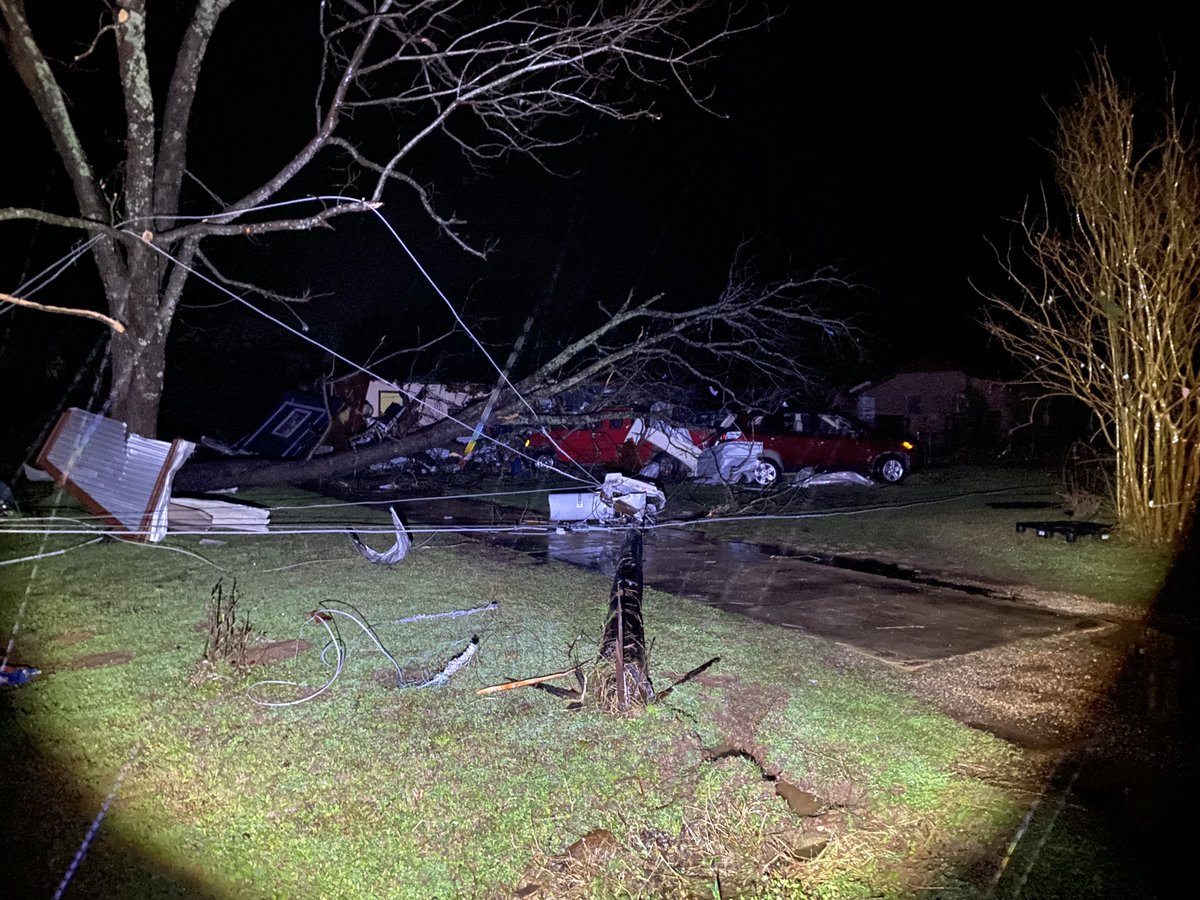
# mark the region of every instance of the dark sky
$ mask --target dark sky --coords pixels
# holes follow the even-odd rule
[[[439,203],[466,216],[473,240],[497,242],[490,261],[483,267],[434,234],[402,192],[389,198],[386,213],[456,303],[474,315],[502,319],[552,289],[554,325],[633,288],[707,299],[719,289],[740,241],[771,249],[766,276],[833,265],[864,288],[844,306],[879,326],[878,358],[883,364],[929,354],[978,361],[981,338],[971,321],[980,303],[971,281],[989,289],[1000,281],[986,241],[1006,242],[1011,219],[1049,177],[1045,146],[1052,140],[1052,111],[1070,100],[1096,44],[1107,48],[1116,74],[1150,101],[1159,100],[1171,75],[1183,103],[1198,97],[1200,13],[1178,14],[1153,6],[1108,10],[1090,3],[1023,8],[998,5],[938,14],[911,8],[880,13],[855,5],[837,9],[785,8],[769,26],[734,40],[698,83],[712,86],[713,117],[670,95],[656,98],[660,121],[591,126],[588,139],[554,161],[570,178],[553,178],[517,160],[487,176],[420,172],[437,186]],[[374,223],[342,221],[333,240],[305,244],[301,256],[262,243],[248,258],[251,270],[278,273],[283,258],[289,277],[341,295],[303,310],[315,336],[359,357],[385,332],[393,349],[411,335],[418,317],[390,306],[398,293],[439,303],[419,282],[406,258]],[[266,53],[245,60],[213,108],[237,113],[241,123],[193,158],[201,174],[216,179],[226,147],[235,167],[269,161],[282,127],[263,127],[262,95],[287,79],[292,95],[304,95],[303,79],[286,72],[289,58]],[[14,121],[34,130],[15,146],[29,158],[5,179],[0,204],[35,201],[55,164],[33,121],[14,108]],[[264,363],[281,379],[296,377],[305,364],[299,354],[293,367],[272,362],[295,346],[295,338],[275,333],[248,357],[228,348],[191,354],[192,365],[223,370],[234,384],[238,367]],[[14,289],[33,242],[26,226],[3,224],[6,247],[0,290]],[[214,312],[184,311],[180,335],[219,336],[229,307]],[[0,321],[0,354],[10,355],[18,336]],[[14,89],[11,71],[0,76],[6,110]],[[503,322],[493,326],[503,356]],[[206,391],[191,387],[187,403]]]
[[[1081,5],[1034,12],[976,10],[973,21],[929,13],[863,14],[858,8],[814,13],[794,6],[767,27],[734,40],[699,83],[711,85],[713,117],[672,96],[658,98],[659,122],[601,124],[588,141],[555,160],[572,177],[555,180],[519,163],[505,165],[499,179],[448,179],[441,199],[468,218],[472,238],[497,242],[488,266],[479,269],[443,241],[419,244],[422,259],[458,300],[481,312],[512,303],[522,310],[554,277],[555,308],[563,318],[633,288],[707,297],[720,288],[740,241],[771,249],[764,275],[780,274],[787,263],[800,273],[831,264],[865,289],[842,300],[849,312],[868,311],[881,336],[876,349],[881,365],[925,354],[978,362],[982,337],[974,323],[982,290],[1002,288],[1002,276],[988,243],[1009,241],[1012,217],[1051,180],[1047,149],[1053,135],[1053,111],[1072,100],[1096,45],[1106,48],[1118,76],[1153,104],[1164,95],[1167,77],[1174,77],[1182,100],[1200,96],[1200,14],[1187,21],[1150,9],[1134,15]],[[388,213],[402,230],[412,221],[393,206]],[[394,252],[372,242],[379,262]],[[420,223],[412,223],[408,235],[420,242]]]
[[[1184,23],[1106,14],[1094,7],[1040,14],[978,13],[973,21],[916,13],[868,15],[855,6],[817,19],[796,6],[760,34],[741,39],[712,73],[715,106],[728,116],[718,120],[677,105],[667,105],[663,121],[632,128],[627,139],[603,144],[603,160],[588,172],[593,191],[585,205],[584,228],[598,253],[609,235],[627,232],[633,261],[650,249],[666,288],[689,269],[723,267],[741,238],[766,237],[801,270],[831,263],[871,290],[857,298],[888,314],[894,356],[938,351],[958,358],[977,354],[977,333],[967,321],[979,304],[971,281],[985,288],[999,286],[999,271],[987,241],[1006,242],[1011,220],[1050,177],[1046,148],[1052,137],[1052,110],[1071,100],[1095,44],[1106,46],[1118,75],[1154,101],[1163,95],[1165,79],[1174,72],[1181,97],[1196,97],[1200,32]]]

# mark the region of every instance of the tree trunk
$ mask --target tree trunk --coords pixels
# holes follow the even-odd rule
[[[156,437],[164,380],[166,346],[169,327],[159,316],[159,263],[140,248],[135,248],[127,259],[128,270],[116,272],[105,280],[111,313],[125,325],[125,333],[111,336],[111,374],[109,415],[126,423],[132,433],[151,438]]]
[[[446,419],[418,431],[393,440],[314,457],[308,460],[274,460],[235,458],[185,465],[174,479],[174,486],[179,490],[204,491],[237,486],[243,487],[291,484],[314,482],[364,471],[372,465],[446,444],[470,430],[458,422]],[[482,401],[456,413],[456,419],[468,420],[483,407]]]
[[[146,336],[130,331],[123,335],[113,335],[111,345],[112,357],[111,416],[126,423],[132,433],[147,437],[156,437],[158,418],[164,382],[166,338],[161,329],[154,328]]]

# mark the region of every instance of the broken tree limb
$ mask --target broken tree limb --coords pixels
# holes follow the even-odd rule
[[[674,682],[665,690],[658,694],[657,700],[664,699],[677,687],[691,680],[704,672],[713,665],[720,661],[721,657],[716,656],[697,667],[691,670]]]
[[[10,295],[6,293],[0,292],[0,303],[6,303],[47,312],[89,318],[103,323],[119,334],[126,333],[124,324],[113,318],[98,312],[90,310],[43,304]]]
[[[376,551],[365,544],[352,529],[348,529],[350,539],[360,554],[370,563],[384,565],[394,565],[404,559],[411,545],[411,540],[393,506],[388,508],[394,525],[396,537],[395,544],[385,552]]]
[[[555,673],[507,682],[482,688],[476,692],[479,697],[524,687],[537,685],[578,673],[579,667],[577,666],[570,669]]]

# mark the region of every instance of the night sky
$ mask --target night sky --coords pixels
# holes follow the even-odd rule
[[[431,154],[421,175],[438,186],[438,202],[468,218],[468,237],[497,247],[483,266],[433,232],[401,191],[390,198],[384,212],[455,302],[482,323],[503,356],[505,339],[537,297],[553,292],[547,327],[569,322],[580,310],[635,289],[708,299],[720,288],[739,242],[765,249],[766,276],[833,266],[862,288],[840,302],[879,335],[873,343],[876,370],[929,355],[974,363],[986,361],[982,336],[972,321],[980,305],[973,283],[989,291],[1002,285],[988,242],[1006,243],[1013,218],[1050,178],[1046,149],[1054,133],[1052,110],[1071,100],[1095,45],[1107,48],[1116,76],[1156,103],[1173,74],[1181,104],[1200,96],[1199,15],[1145,9],[1111,12],[1082,4],[1034,11],[972,8],[971,17],[909,10],[880,14],[856,7],[816,12],[794,5],[763,30],[736,38],[699,82],[712,85],[714,117],[672,96],[657,96],[659,122],[586,124],[587,140],[551,161],[570,177],[555,178],[518,159],[487,175],[473,175]],[[389,351],[439,329],[438,316],[420,308],[440,303],[377,223],[342,220],[333,236],[249,247],[240,274],[261,272],[338,296],[303,308],[313,336],[361,359],[387,334]],[[184,429],[203,397],[219,398],[255,367],[282,383],[263,385],[266,398],[320,363],[286,334],[263,335],[227,305],[214,310],[186,309],[178,321],[179,350],[167,382],[176,422]],[[224,152],[236,167],[274,165],[272,153],[291,153],[275,136],[296,133],[255,113],[289,59],[262,53],[237,72],[245,92],[222,92],[213,113],[235,106],[241,131],[223,130],[192,158],[202,175],[219,181]],[[57,162],[33,130],[15,149],[23,155],[19,181],[8,177],[0,206],[52,194]],[[14,289],[47,231],[5,222],[0,290]],[[67,372],[95,338],[95,325],[57,320],[52,350]],[[0,363],[7,375],[16,347],[32,347],[32,313],[0,316]],[[36,128],[6,64],[0,75],[5,107],[23,127]],[[78,280],[63,279],[64,293],[42,292],[42,302],[72,303],[69,290],[98,295],[89,262]],[[251,353],[230,338],[253,334]],[[191,302],[202,306],[218,298],[197,294]]]

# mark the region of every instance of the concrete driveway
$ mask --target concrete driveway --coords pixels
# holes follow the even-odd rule
[[[645,582],[650,587],[688,597],[754,619],[829,639],[905,669],[1018,640],[1098,627],[1102,621],[1040,608],[977,586],[957,585],[879,566],[880,572],[851,570],[846,563],[821,562],[753,544],[714,540],[684,528],[664,528],[647,535],[644,559]],[[623,540],[619,533],[593,531],[530,537],[499,537],[498,542],[545,558],[613,574],[614,556]]]
[[[943,580],[864,561],[819,561],[748,543],[712,539],[686,526],[668,526],[649,531],[645,544],[644,571],[647,586],[695,599],[732,612],[834,641],[908,670],[935,661],[1016,641],[1096,628],[1106,623],[1097,619],[1042,608],[997,591]],[[548,529],[536,534],[490,535],[486,539],[541,559],[562,562],[612,575],[623,534],[599,529],[561,533]],[[443,525],[517,524],[515,509],[447,499],[405,506],[408,522]]]

